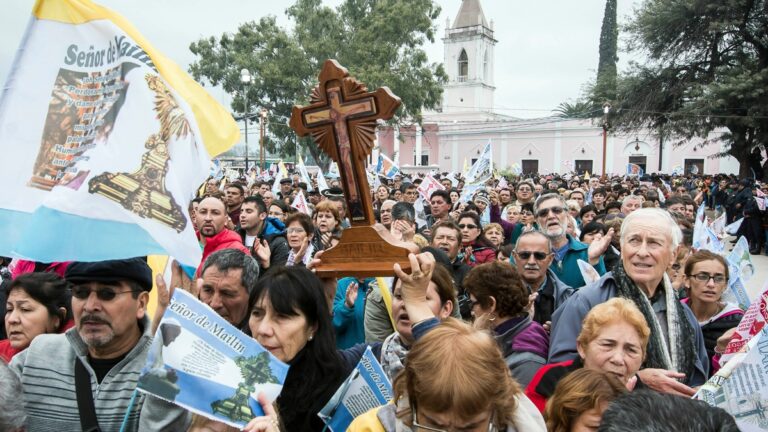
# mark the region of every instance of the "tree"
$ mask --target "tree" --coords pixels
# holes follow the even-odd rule
[[[422,109],[438,108],[442,93],[442,84],[448,79],[441,64],[430,63],[422,47],[426,41],[434,41],[435,23],[441,9],[431,0],[346,0],[336,10],[322,5],[320,0],[299,0],[285,12],[293,23],[293,29],[287,30],[278,26],[275,17],[269,16],[242,24],[234,34],[224,34],[219,38],[211,37],[192,43],[190,49],[198,58],[190,67],[191,74],[198,81],[206,80],[213,85],[221,85],[227,92],[236,95],[231,106],[236,113],[244,112],[245,99],[239,78],[241,69],[246,68],[252,73],[253,81],[246,89],[250,113],[264,107],[271,113],[266,147],[287,157],[295,153],[297,137],[287,125],[292,106],[307,104],[311,89],[316,85],[322,63],[329,58],[337,59],[353,75],[373,89],[386,85],[402,99],[403,105],[393,121],[421,121]],[[300,140],[299,145],[306,148],[317,163],[326,168],[328,161],[308,137]]]
[[[588,101],[581,100],[573,103],[567,102],[560,103],[554,111],[556,116],[565,118],[580,119],[594,118],[600,116],[602,112],[600,108]]]
[[[629,72],[618,80],[618,109],[612,122],[618,127],[629,130],[644,127],[658,128],[661,132],[679,137],[678,143],[696,137],[705,138],[705,144],[711,142],[710,134],[724,128],[728,131],[716,137],[728,145],[727,151],[712,156],[731,155],[741,162],[740,176],[751,175],[748,162],[755,147],[764,146],[768,137],[768,11],[767,0],[655,0],[643,3],[627,27],[630,52],[646,56],[649,61],[645,64],[632,63]]]
[[[606,101],[613,102],[616,98],[617,72],[618,33],[617,18],[617,0],[607,0],[605,8],[601,31],[599,47],[599,59],[593,99],[594,104],[600,106]]]

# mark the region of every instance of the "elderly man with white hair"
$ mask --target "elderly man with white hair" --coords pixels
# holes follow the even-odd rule
[[[709,366],[703,336],[695,317],[689,308],[678,300],[665,271],[673,260],[682,238],[682,232],[667,211],[655,208],[644,208],[632,212],[624,221],[621,228],[621,260],[612,271],[606,274],[597,281],[577,291],[553,314],[549,358],[550,363],[574,359],[577,355],[577,337],[581,330],[582,321],[591,308],[614,297],[622,297],[633,301],[644,315],[651,330],[646,356],[638,377],[643,384],[658,391],[691,397],[694,393],[693,388],[702,384],[707,380]],[[619,373],[626,367],[622,352],[613,350],[616,354],[607,357],[603,360]],[[607,336],[602,343],[608,346],[618,341]]]
[[[621,209],[621,213],[627,216],[631,213],[641,208],[644,201],[644,198],[640,195],[627,195],[622,201]]]

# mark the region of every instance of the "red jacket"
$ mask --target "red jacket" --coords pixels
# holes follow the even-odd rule
[[[527,386],[525,392],[526,395],[543,414],[548,399],[552,395],[557,384],[562,378],[572,371],[582,367],[581,361],[569,360],[564,362],[548,364],[541,367]]]
[[[215,251],[226,249],[237,249],[251,256],[249,249],[243,243],[239,234],[231,230],[225,228],[215,236],[206,238],[206,242],[203,251],[202,260],[196,271],[196,277],[200,277],[203,265],[208,257]]]

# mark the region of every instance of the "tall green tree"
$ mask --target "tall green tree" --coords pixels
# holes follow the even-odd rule
[[[613,124],[625,130],[652,126],[668,136],[677,136],[680,143],[695,137],[705,138],[705,143],[723,139],[729,147],[723,152],[714,152],[713,156],[729,154],[741,162],[740,175],[750,175],[748,162],[753,149],[768,142],[768,0],[651,0],[643,3],[627,26],[630,52],[647,57],[648,61],[643,64],[633,63],[628,73],[619,79],[617,109]],[[723,129],[728,132],[711,135]]]
[[[618,49],[617,1],[617,0],[606,0],[604,15],[601,30],[599,46],[599,58],[596,81],[593,91],[594,93],[593,101],[595,105],[601,105],[608,100],[610,102],[616,99]]]
[[[297,147],[306,148],[320,166],[327,166],[327,158],[306,138],[297,143],[297,137],[287,125],[292,106],[307,103],[311,89],[315,86],[323,62],[330,58],[336,59],[371,89],[386,85],[404,101],[394,120],[421,121],[422,110],[438,108],[442,93],[442,85],[447,77],[441,64],[429,62],[423,46],[428,41],[433,42],[440,9],[432,0],[347,0],[335,9],[323,6],[321,0],[299,0],[285,11],[293,26],[289,29],[278,26],[275,17],[269,16],[242,24],[235,33],[201,39],[191,44],[190,49],[198,57],[189,70],[196,80],[221,86],[234,97],[232,108],[237,113],[246,112],[244,92],[247,92],[248,113],[265,107],[270,113],[267,148],[289,158]],[[253,77],[252,84],[244,87],[239,78],[242,68],[248,69]]]

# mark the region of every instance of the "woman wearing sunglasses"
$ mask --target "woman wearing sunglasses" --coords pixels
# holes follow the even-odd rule
[[[395,394],[393,402],[370,411],[356,418],[347,430],[353,432],[441,432],[454,431],[475,432],[498,431],[547,431],[543,419],[512,378],[494,340],[488,333],[474,329],[468,325],[453,318],[449,318],[416,342],[408,355],[404,370],[398,375],[393,384]]]
[[[493,262],[496,258],[496,249],[483,233],[480,218],[476,212],[463,212],[458,219],[458,225],[461,230],[462,236],[462,248],[463,260],[471,267],[488,262]]]
[[[5,328],[8,339],[0,341],[0,356],[5,362],[9,362],[13,356],[27,348],[38,335],[48,333],[60,333],[72,327],[72,316],[67,282],[56,273],[26,273],[13,280],[7,289],[6,298]]]
[[[689,256],[685,264],[685,283],[689,297],[682,301],[688,304],[700,326],[704,337],[704,342],[711,366],[710,377],[719,369],[719,362],[712,360],[717,354],[715,350],[717,339],[730,329],[737,326],[743,317],[743,312],[737,305],[721,301],[721,297],[728,284],[729,272],[726,260],[721,256],[706,250],[701,250]]]

